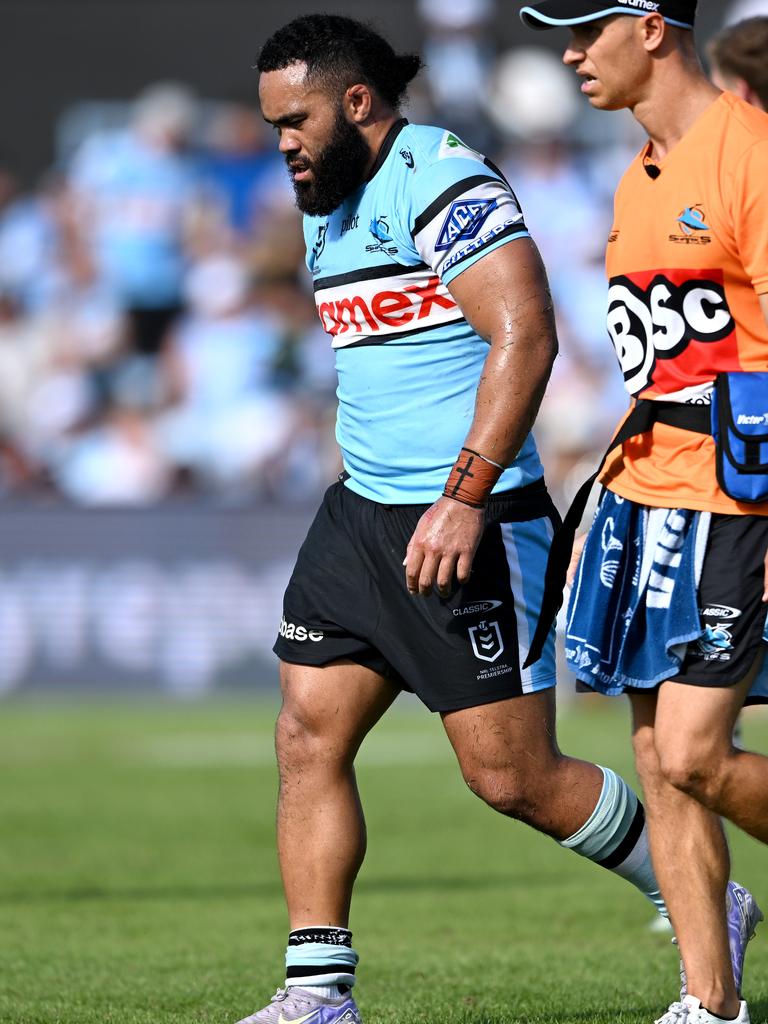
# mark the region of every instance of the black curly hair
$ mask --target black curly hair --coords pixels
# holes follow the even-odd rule
[[[392,109],[397,110],[409,84],[423,65],[417,54],[396,54],[390,44],[369,26],[348,17],[326,14],[314,14],[296,18],[275,32],[262,47],[256,63],[259,73],[280,70],[295,63],[306,63],[308,80],[320,81],[330,91],[342,92],[353,84],[362,83],[372,88]]]

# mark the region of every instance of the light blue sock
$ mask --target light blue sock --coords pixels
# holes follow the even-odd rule
[[[290,934],[286,954],[286,986],[318,989],[318,994],[331,998],[341,994],[337,986],[353,987],[355,981],[355,971],[359,958],[355,950],[351,948],[351,932],[347,929],[331,927],[311,927],[294,930]]]
[[[668,913],[656,879],[651,860],[643,805],[623,779],[611,770],[602,767],[604,782],[599,799],[590,817],[577,833],[559,844],[564,847],[623,877],[637,887],[654,905],[659,913],[666,918]]]

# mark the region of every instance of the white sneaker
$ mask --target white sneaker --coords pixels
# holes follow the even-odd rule
[[[741,1000],[738,1016],[729,1021],[715,1016],[701,1006],[700,1001],[692,996],[686,995],[681,1002],[672,1003],[664,1015],[655,1022],[655,1024],[750,1024],[750,1020],[747,1003]]]

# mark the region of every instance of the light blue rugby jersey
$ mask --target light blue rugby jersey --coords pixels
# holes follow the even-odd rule
[[[308,267],[313,275],[315,298],[320,319],[336,350],[339,404],[336,434],[349,478],[346,485],[361,496],[386,504],[428,504],[438,498],[472,423],[477,386],[490,347],[468,324],[446,287],[457,276],[495,248],[528,234],[517,199],[498,171],[448,131],[399,120],[388,133],[368,180],[328,217],[304,217]],[[514,463],[502,475],[494,491],[508,491],[539,479],[543,473],[533,439],[529,435]]]

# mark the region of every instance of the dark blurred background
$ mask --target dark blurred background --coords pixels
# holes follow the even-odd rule
[[[153,689],[190,697],[217,687],[251,688],[275,683],[271,646],[279,620],[282,591],[300,540],[321,494],[340,468],[333,433],[335,381],[331,346],[319,327],[304,266],[300,224],[274,139],[257,110],[256,53],[272,29],[316,5],[272,0],[8,0],[0,3],[0,419],[0,692]],[[516,16],[520,5],[496,0],[392,0],[385,4],[338,2],[329,9],[373,21],[399,49],[419,50],[428,62],[405,111],[412,120],[446,126],[499,163],[512,181],[546,262],[556,303],[562,351],[536,431],[550,486],[561,508],[598,456],[627,401],[604,329],[603,247],[610,227],[612,188],[642,140],[630,116],[594,114],[558,60],[565,33],[526,33]],[[768,11],[763,0],[700,0],[701,44],[726,21]]]

